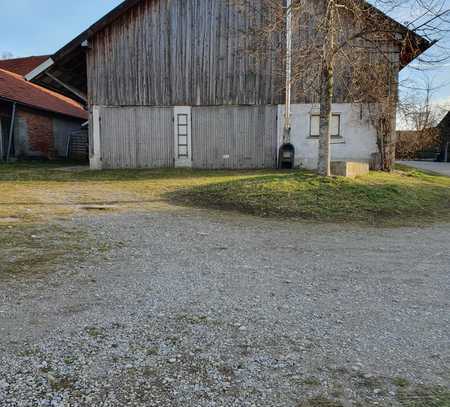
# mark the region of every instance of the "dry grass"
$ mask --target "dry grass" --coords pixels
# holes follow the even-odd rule
[[[0,165],[0,225],[17,223],[47,221],[53,218],[70,217],[94,212],[98,213],[112,211],[177,209],[173,202],[200,207],[236,210],[261,216],[284,217],[331,222],[356,222],[368,224],[395,225],[421,224],[429,222],[450,220],[450,178],[402,167],[392,174],[376,173],[354,179],[336,178],[322,178],[312,173],[303,171],[288,172],[270,171],[204,171],[171,169],[163,170],[116,170],[99,172],[65,166],[60,163],[21,163],[13,165]]]
[[[72,227],[55,224],[36,225],[30,224],[11,226],[0,225],[0,274],[0,280],[7,278],[14,278],[26,276],[38,277],[47,273],[63,262],[70,264],[74,260],[85,256],[94,244],[85,231]]]
[[[66,164],[56,163],[20,163],[12,165],[0,165],[0,224],[10,224],[48,221],[52,218],[63,218],[85,214],[88,211],[100,213],[104,211],[176,209],[167,200],[165,195],[178,189],[212,184],[270,174],[269,171],[248,172],[220,171],[216,172],[179,170],[129,170],[93,171],[83,168],[70,167]]]

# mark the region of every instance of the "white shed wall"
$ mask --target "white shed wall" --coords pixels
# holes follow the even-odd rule
[[[341,118],[341,139],[332,139],[331,152],[331,160],[348,160],[368,162],[378,150],[376,129],[371,125],[365,109],[361,110],[361,105],[351,104],[333,104],[333,113],[340,114]],[[295,148],[296,166],[313,170],[317,168],[318,158],[318,147],[319,143],[318,138],[310,138],[310,125],[311,115],[319,114],[319,106],[310,104],[294,104],[292,107],[292,125],[291,142]],[[278,105],[278,134],[279,146],[282,141],[284,122],[284,105]]]

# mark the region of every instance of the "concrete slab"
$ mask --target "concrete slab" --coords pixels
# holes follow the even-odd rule
[[[369,162],[341,161],[331,161],[331,172],[333,175],[347,177],[354,177],[369,174]]]

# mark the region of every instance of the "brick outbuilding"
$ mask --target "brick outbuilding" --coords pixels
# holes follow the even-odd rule
[[[0,61],[0,161],[8,157],[25,158],[38,158],[51,159],[59,157],[66,157],[69,138],[72,133],[80,130],[82,123],[86,122],[88,116],[82,104],[58,93],[27,81],[23,76],[37,67],[46,56],[43,56]]]

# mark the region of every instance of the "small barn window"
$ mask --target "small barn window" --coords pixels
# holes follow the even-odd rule
[[[332,115],[331,126],[331,137],[336,138],[342,137],[341,136],[341,125],[340,121],[341,117],[340,114],[334,114]]]
[[[332,119],[330,124],[331,128],[331,138],[338,138],[342,137],[341,132],[341,114],[333,114]],[[310,124],[310,137],[315,138],[320,137],[320,115],[316,114],[311,115]]]
[[[178,146],[178,158],[185,158],[189,156],[188,131],[188,114],[177,114],[177,124]]]
[[[319,137],[320,135],[320,116],[318,115],[313,115],[311,116],[310,131],[310,136],[313,137]]]

